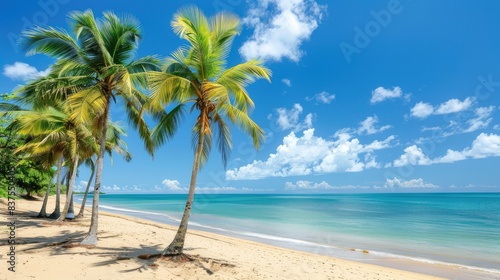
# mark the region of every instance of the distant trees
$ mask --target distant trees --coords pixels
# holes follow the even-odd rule
[[[26,142],[26,138],[16,134],[12,127],[9,127],[10,121],[8,118],[0,118],[0,197],[7,197],[7,191],[6,191],[11,183],[11,171],[13,171],[16,186],[29,197],[45,188],[50,186],[54,171],[52,168],[45,168],[38,162],[22,157],[24,156],[13,152]]]

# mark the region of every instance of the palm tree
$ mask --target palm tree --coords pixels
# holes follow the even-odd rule
[[[24,98],[23,94],[28,93],[24,89],[29,87],[34,88],[32,83],[25,86],[21,87],[12,100],[30,107],[39,109],[30,110],[18,105],[10,103],[0,103],[0,117],[8,116],[13,119],[9,126],[12,129],[18,134],[23,134],[31,137],[28,142],[16,149],[16,153],[23,153],[27,155],[32,159],[38,162],[45,168],[51,168],[57,160],[57,170],[55,174],[56,186],[56,205],[54,211],[49,215],[47,215],[46,208],[50,191],[51,184],[48,185],[42,207],[37,217],[44,218],[58,218],[60,215],[60,198],[61,176],[63,164],[63,151],[66,143],[65,139],[56,143],[53,142],[54,136],[61,136],[56,132],[52,137],[52,145],[47,145],[47,139],[43,140],[46,135],[42,136],[48,132],[40,127],[41,122],[34,122],[35,118],[40,118],[39,111],[48,106],[47,104],[43,104],[43,99],[39,100],[33,98],[34,94],[28,94],[29,98]],[[42,116],[42,121],[52,121]],[[57,102],[54,99],[50,102]]]
[[[244,87],[257,78],[264,78],[270,81],[270,71],[257,60],[251,60],[227,69],[226,60],[234,36],[239,33],[240,23],[237,17],[228,13],[220,13],[209,19],[196,7],[186,7],[179,10],[175,15],[171,24],[173,31],[188,42],[189,46],[178,48],[167,61],[163,72],[153,72],[148,75],[151,91],[150,100],[145,107],[155,115],[165,111],[164,107],[173,104],[173,109],[169,113],[165,113],[159,123],[152,132],[152,137],[156,145],[160,145],[174,133],[184,108],[188,103],[192,103],[191,110],[197,109],[198,114],[193,130],[193,147],[195,151],[189,190],[187,201],[180,225],[174,240],[163,250],[163,255],[175,255],[182,254],[190,213],[192,207],[198,171],[200,167],[207,159],[211,149],[213,130],[216,131],[218,149],[221,153],[223,162],[225,167],[232,146],[230,129],[227,121],[238,126],[252,137],[254,145],[257,149],[263,138],[263,131],[249,116],[249,111],[254,105]]]
[[[129,119],[133,126],[139,130],[140,135],[145,141],[147,150],[151,153],[153,149],[149,140],[149,130],[140,114],[140,109],[147,98],[136,88],[140,86],[146,86],[146,80],[145,71],[158,70],[159,61],[154,57],[148,56],[134,61],[133,56],[141,37],[137,22],[131,18],[120,18],[109,12],[103,14],[103,18],[97,22],[91,10],[83,12],[73,12],[69,14],[70,23],[74,36],[61,29],[37,27],[24,33],[22,44],[30,54],[42,53],[57,59],[56,72],[58,76],[39,86],[45,96],[55,96],[71,92],[67,99],[70,109],[72,118],[79,122],[90,124],[99,132],[100,147],[97,159],[91,222],[88,234],[80,243],[86,245],[97,245],[98,207],[103,168],[103,160],[106,149],[107,126],[111,104],[120,98],[125,107]]]
[[[132,155],[128,152],[126,143],[121,139],[121,136],[126,136],[125,130],[116,123],[108,122],[108,130],[106,144],[106,150],[111,160],[112,160],[112,152],[114,151],[123,156],[126,161],[128,162],[132,159]],[[87,185],[82,201],[81,205],[80,210],[76,218],[80,218],[83,217],[86,201],[90,187],[92,179],[95,173],[95,159],[93,157],[85,159],[85,164],[90,167],[91,171],[90,177],[87,183]]]

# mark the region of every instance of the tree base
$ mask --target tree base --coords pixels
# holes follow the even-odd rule
[[[183,242],[175,242],[175,240],[166,248],[165,248],[161,255],[164,256],[175,256],[182,255],[183,253]]]
[[[88,234],[80,243],[80,245],[91,246],[96,246],[97,244],[97,235],[95,234]]]

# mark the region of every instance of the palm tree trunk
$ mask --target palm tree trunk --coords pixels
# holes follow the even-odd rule
[[[105,148],[106,141],[107,129],[107,125],[110,106],[110,97],[111,93],[108,93],[107,97],[106,104],[102,126],[102,133],[100,141],[100,149],[99,154],[97,159],[97,163],[96,178],[94,186],[94,190],[91,221],[88,234],[86,236],[81,242],[82,245],[89,245],[93,246],[97,245],[98,216],[98,211],[99,197],[102,177],[103,165],[104,158],[106,147]]]
[[[82,218],[84,215],[84,211],[87,198],[91,183],[92,180],[95,172],[95,167],[92,167],[91,174],[90,178],[89,178],[85,192],[80,209],[79,213],[78,214],[75,218]]]
[[[47,188],[47,189],[42,206],[42,207],[38,215],[38,218],[47,218],[48,216],[46,212],[47,202],[48,202],[48,198],[50,195],[50,193],[51,183],[50,183]],[[61,155],[58,159],[58,162],[57,171],[55,175],[56,179],[56,185],[58,181],[59,183],[62,165],[62,157]]]
[[[56,219],[60,217],[60,192],[62,181],[60,178],[60,174],[62,173],[59,173],[56,187],[56,204],[54,212],[48,217],[51,218]]]
[[[190,185],[187,199],[184,212],[177,232],[173,240],[168,247],[165,248],[162,255],[166,256],[171,255],[179,255],[183,253],[183,249],[188,226],[188,222],[193,203],[196,185],[197,178],[197,174],[199,169],[199,164],[202,152],[205,132],[205,123],[202,119],[202,123],[200,133],[200,137],[198,140],[197,147],[193,164]],[[204,115],[204,110],[201,111],[200,117]]]
[[[79,156],[77,153],[74,160],[74,166],[73,164],[72,172],[67,188],[66,201],[64,206],[63,211],[59,218],[58,217],[57,221],[63,221],[65,220],[69,210],[71,202],[73,198],[73,190],[76,179],[76,177],[79,161]]]

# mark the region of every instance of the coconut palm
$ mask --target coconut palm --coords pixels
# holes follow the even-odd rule
[[[30,158],[39,163],[46,169],[51,168],[57,161],[57,170],[54,175],[56,182],[56,205],[54,211],[49,215],[47,215],[46,208],[51,186],[51,182],[47,187],[45,196],[38,217],[43,218],[51,217],[52,218],[58,218],[60,215],[60,198],[61,176],[63,165],[63,153],[65,142],[52,143],[53,146],[44,145],[44,147],[40,147],[40,143],[43,139],[40,133],[46,133],[46,131],[40,130],[40,127],[36,128],[31,122],[30,118],[37,116],[37,112],[29,110],[19,105],[11,103],[0,103],[0,117],[7,116],[13,118],[9,126],[12,129],[18,134],[23,134],[31,136],[28,142],[18,148],[15,152],[27,154]],[[20,103],[30,107],[34,107],[43,108],[40,101],[36,104],[31,104],[34,99],[30,98],[20,98],[16,96],[11,99],[16,103]],[[37,136],[31,135],[32,129],[35,129]],[[22,90],[21,95],[25,92]]]
[[[192,104],[191,111],[197,110],[197,117],[193,129],[193,137],[194,159],[188,196],[185,208],[179,228],[173,241],[163,250],[163,255],[175,255],[182,254],[190,212],[192,207],[198,171],[208,157],[212,144],[212,135],[216,134],[217,146],[222,155],[222,159],[225,167],[232,145],[229,124],[236,124],[252,137],[254,146],[258,148],[260,143],[263,139],[263,130],[249,117],[250,109],[255,105],[244,88],[256,78],[264,78],[270,81],[270,71],[257,60],[251,60],[226,69],[226,60],[234,36],[239,33],[240,23],[237,17],[228,13],[220,13],[209,19],[196,7],[186,7],[181,9],[175,14],[171,24],[174,32],[182,38],[188,41],[188,45],[175,51],[167,61],[163,72],[153,72],[148,75],[151,92],[150,99],[146,107],[150,111],[155,114],[164,111],[166,106],[173,106],[170,112],[164,114],[161,120],[152,132],[152,137],[157,145],[161,144],[173,135],[185,107],[188,103]]]
[[[52,154],[55,150],[59,150],[69,162],[68,167],[67,182],[67,199],[62,214],[58,216],[58,220],[64,220],[70,207],[73,189],[80,158],[86,158],[91,156],[97,152],[98,148],[94,138],[90,130],[85,125],[74,122],[70,117],[70,112],[66,103],[59,102],[53,107],[48,107],[44,110],[27,112],[17,118],[19,134],[34,137],[31,141],[19,148],[18,151],[28,151],[32,157],[48,155]],[[56,212],[60,211],[56,205]]]
[[[121,139],[122,136],[126,136],[125,130],[116,123],[108,122],[108,130],[106,144],[106,150],[111,160],[112,160],[112,152],[114,151],[123,156],[127,162],[132,159],[132,155],[128,152],[126,143]],[[79,212],[76,218],[80,218],[83,217],[86,201],[90,187],[92,179],[95,173],[95,161],[94,157],[85,159],[85,164],[91,168],[91,174],[89,180],[88,180],[86,189],[84,194]]]
[[[87,245],[97,245],[97,239],[99,191],[100,192],[103,168],[103,160],[106,148],[107,125],[111,106],[118,98],[124,106],[131,124],[138,129],[141,136],[144,140],[148,151],[152,154],[152,145],[148,142],[149,136],[149,130],[140,115],[140,109],[146,98],[136,87],[146,86],[146,77],[144,73],[151,70],[158,70],[158,60],[151,56],[133,60],[136,49],[141,38],[137,22],[131,18],[120,18],[110,12],[104,13],[102,20],[96,20],[92,12],[90,10],[83,12],[73,12],[68,15],[73,35],[62,29],[37,27],[24,33],[22,44],[30,54],[42,53],[57,59],[56,71],[57,77],[50,79],[39,85],[38,92],[42,92],[49,99],[62,94],[70,94],[67,99],[71,112],[71,117],[79,122],[91,124],[93,128],[99,132],[100,148],[97,158],[91,223],[88,234],[81,243]]]

